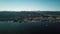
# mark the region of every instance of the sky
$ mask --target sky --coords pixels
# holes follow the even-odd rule
[[[60,11],[60,0],[0,0],[0,11],[38,11],[36,10],[43,11]]]

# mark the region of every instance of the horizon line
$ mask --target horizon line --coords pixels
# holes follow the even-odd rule
[[[33,11],[55,11],[53,10],[30,10]],[[0,10],[1,11],[16,11],[14,10]],[[27,10],[20,10],[22,11],[29,11]],[[19,11],[19,10],[15,10],[18,11]],[[60,10],[56,10],[59,11],[60,11]]]

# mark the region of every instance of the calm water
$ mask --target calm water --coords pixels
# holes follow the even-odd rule
[[[34,33],[34,34],[38,33],[47,32],[53,32],[53,31],[57,32],[59,30],[60,32],[60,23],[56,22],[58,23],[48,22],[34,22],[36,23],[28,22],[21,22],[23,23],[15,22],[9,22],[3,21],[5,22],[0,21],[0,33],[3,34],[30,34]]]

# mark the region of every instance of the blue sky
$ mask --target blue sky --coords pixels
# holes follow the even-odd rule
[[[60,0],[0,0],[0,11],[28,11],[35,10],[48,11],[60,11]]]

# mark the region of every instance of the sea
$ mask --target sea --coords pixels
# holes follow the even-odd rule
[[[0,21],[0,34],[35,34],[40,33],[38,34],[45,33],[51,32],[49,33],[56,32],[60,32],[60,23],[58,22],[23,22],[19,23],[21,22],[17,22],[5,21]]]

